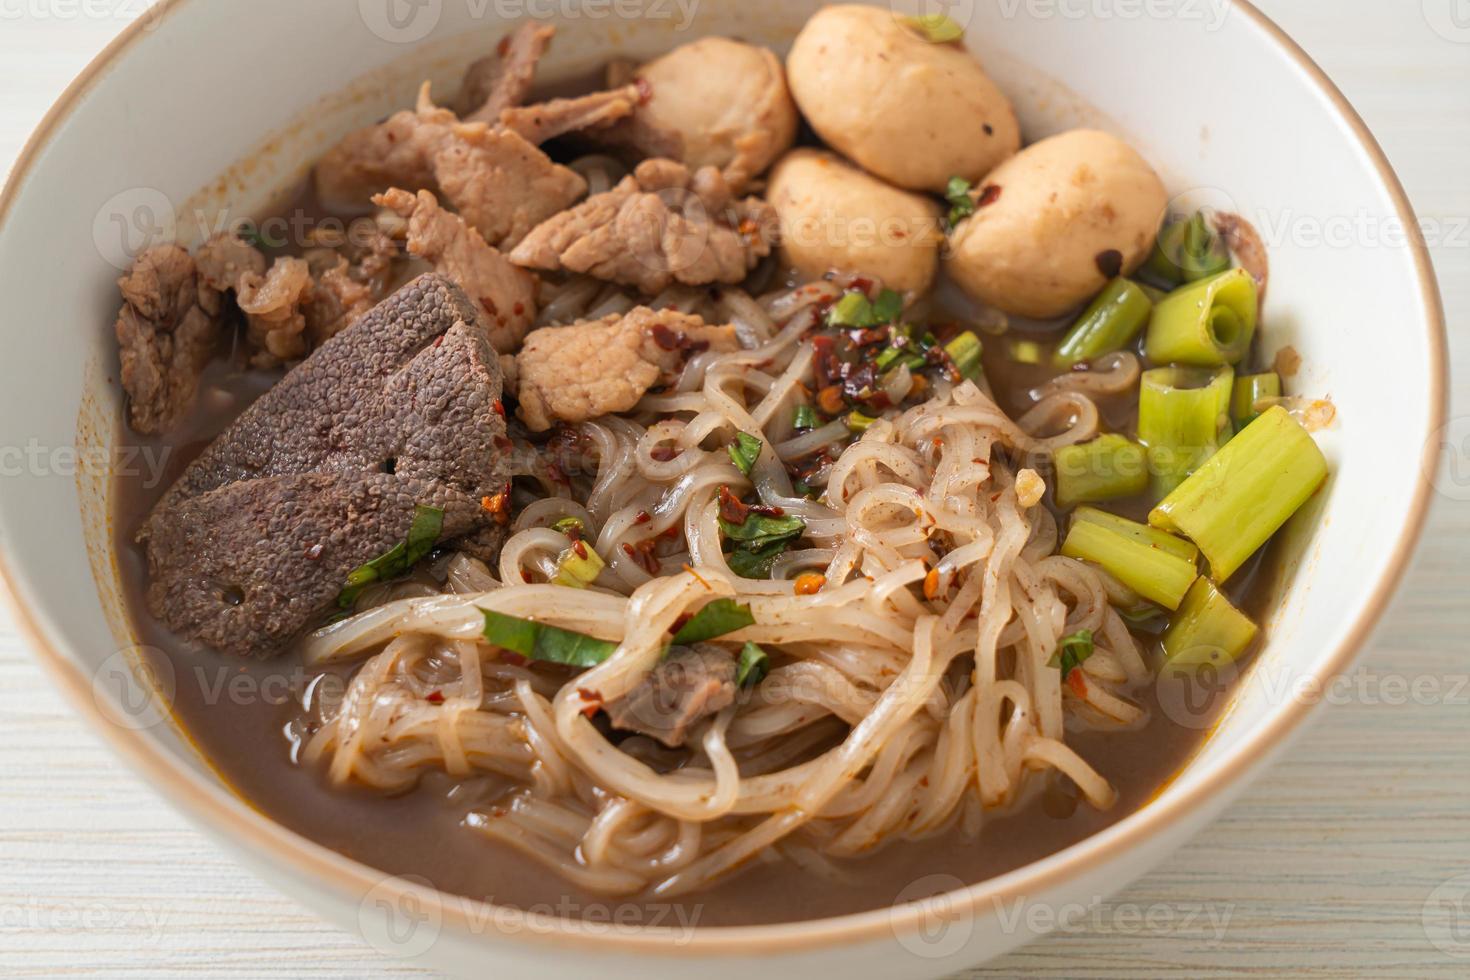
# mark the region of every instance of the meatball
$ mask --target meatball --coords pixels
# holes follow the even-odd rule
[[[720,37],[707,37],[679,47],[642,67],[638,74],[651,92],[647,103],[638,110],[638,122],[651,130],[676,136],[682,151],[678,157],[693,170],[712,165],[724,171],[728,180],[737,185],[760,174],[794,143],[798,120],[780,60],[769,50]]]
[[[1046,319],[1064,314],[1099,291],[1114,276],[1131,273],[1145,259],[1155,239],[1167,203],[1165,187],[1147,162],[1128,145],[1108,133],[1079,129],[1038,141],[990,173],[977,192],[976,212],[953,229],[945,269],[967,294],[1011,314]]]
[[[1020,148],[1019,126],[1010,103],[971,54],[958,44],[935,44],[922,38],[884,6],[841,5],[818,10],[797,37],[787,61],[791,90],[805,118],[828,145],[890,183],[909,189],[942,193],[950,177],[960,176],[974,183]]]
[[[767,196],[780,219],[782,258],[808,277],[815,278],[833,270],[871,275],[897,291],[922,291],[928,289],[936,272],[940,240],[938,205],[928,198],[894,188],[848,164],[832,154],[800,148],[787,154],[771,172]]]

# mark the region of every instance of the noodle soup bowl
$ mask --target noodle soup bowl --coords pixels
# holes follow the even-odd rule
[[[1329,484],[1286,529],[1280,577],[1265,615],[1270,641],[1230,692],[1199,753],[1147,805],[1099,834],[1016,871],[975,884],[940,875],[914,881],[893,905],[842,918],[708,929],[687,921],[618,921],[614,902],[603,916],[563,917],[556,908],[523,912],[437,893],[421,880],[383,875],[277,825],[230,792],[172,721],[169,694],[179,679],[142,669],[112,545],[112,472],[122,466],[167,468],[164,461],[114,456],[121,408],[111,324],[118,305],[115,277],[142,246],[168,236],[196,244],[216,215],[262,214],[341,135],[411,102],[422,77],[447,94],[465,67],[524,14],[549,16],[561,27],[548,71],[586,74],[614,54],[648,56],[704,34],[733,34],[784,49],[817,3],[810,0],[427,2],[258,0],[248,8],[195,0],[164,0],[106,50],[60,100],[26,149],[0,199],[0,278],[12,340],[1,365],[0,561],[14,614],[28,642],[81,714],[172,803],[260,875],[384,952],[468,975],[676,978],[827,973],[849,977],[939,976],[988,959],[1045,931],[1149,869],[1216,816],[1307,720],[1312,703],[1298,694],[1346,669],[1378,620],[1409,558],[1433,490],[1433,461],[1444,414],[1444,331],[1428,260],[1416,236],[1393,248],[1386,234],[1329,243],[1305,232],[1350,215],[1377,229],[1417,227],[1406,198],[1380,150],[1346,101],[1298,48],[1246,2],[1148,5],[1137,16],[1067,15],[1060,5],[953,3],[970,43],[1015,103],[1028,139],[1084,124],[1120,133],[1156,165],[1174,194],[1244,214],[1264,233],[1273,271],[1264,317],[1266,352],[1296,363],[1293,389],[1332,398],[1337,422],[1318,436],[1333,466]],[[1392,343],[1368,343],[1368,330],[1392,324]],[[1193,709],[1183,700],[1168,707],[1187,723]]]

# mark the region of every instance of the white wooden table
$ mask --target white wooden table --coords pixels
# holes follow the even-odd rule
[[[1414,569],[1359,670],[1361,679],[1247,796],[1167,864],[1111,901],[1081,929],[1056,934],[982,970],[977,975],[1107,976],[1222,975],[1250,970],[1330,976],[1470,976],[1470,905],[1465,905],[1458,938],[1441,929],[1444,918],[1424,912],[1437,886],[1470,868],[1470,503],[1441,498]],[[55,976],[60,974],[344,977],[423,974],[382,960],[356,938],[330,927],[235,866],[179,818],[102,747],[52,690],[6,620],[0,619],[0,976]],[[1262,0],[1261,5],[1319,60],[1364,114],[1402,176],[1421,216],[1440,223],[1434,253],[1449,313],[1456,413],[1470,414],[1470,31],[1468,0]],[[0,0],[0,166],[7,166],[54,97],[141,5],[133,2],[78,3],[73,0]],[[1224,924],[1222,931],[1187,917],[1202,909]],[[1400,685],[1416,681],[1428,697],[1404,697]],[[1445,28],[1457,12],[1464,30]]]

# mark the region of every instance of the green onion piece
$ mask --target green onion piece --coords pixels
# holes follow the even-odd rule
[[[948,43],[960,40],[964,35],[963,27],[945,14],[939,13],[926,14],[906,17],[904,22],[931,43]]]
[[[1230,435],[1229,413],[1234,371],[1227,367],[1212,371],[1197,368],[1165,367],[1143,372],[1140,384],[1138,436],[1148,451],[1151,490],[1156,500],[1164,497],[1216,452]]]
[[[945,345],[945,349],[959,374],[967,380],[975,380],[981,374],[983,348],[980,339],[971,331],[964,331],[958,335]]]
[[[1231,258],[1225,243],[1210,227],[1207,217],[1203,212],[1198,212],[1190,218],[1170,223],[1161,231],[1143,271],[1158,281],[1173,285],[1200,280],[1220,273],[1230,268]]]
[[[1017,339],[1011,339],[1008,344],[1008,350],[1010,358],[1013,362],[1028,365],[1040,365],[1045,359],[1043,346],[1036,341]]]
[[[618,643],[602,640],[583,634],[487,610],[481,609],[485,622],[483,636],[489,644],[516,653],[529,659],[586,668],[595,666],[605,661],[617,649]]]
[[[1148,320],[1155,306],[1139,285],[1118,276],[1110,282],[1085,310],[1060,343],[1052,361],[1057,367],[1068,369],[1081,362],[1091,360],[1121,349],[1130,343]]]
[[[857,410],[852,410],[846,418],[846,423],[851,432],[860,433],[865,431],[873,424],[878,421],[877,417],[869,416]]]
[[[444,511],[440,508],[416,504],[413,518],[405,540],[388,551],[353,570],[348,576],[344,587],[336,598],[339,609],[351,609],[366,587],[376,582],[389,580],[405,574],[432,551],[443,531]]]
[[[560,553],[556,565],[556,572],[551,580],[553,584],[576,588],[586,588],[594,583],[605,566],[605,562],[591,544],[584,541],[579,541]]]
[[[708,603],[679,629],[672,639],[675,644],[688,645],[709,640],[738,630],[754,624],[755,620],[748,606],[729,598],[718,598]]]
[[[738,432],[734,442],[726,448],[732,461],[744,475],[749,476],[755,463],[759,458],[762,448],[762,441],[757,437],[744,432]]]
[[[1283,407],[1273,406],[1253,421],[1154,508],[1149,517],[1150,525],[1186,535],[1202,550],[1216,582],[1224,582],[1293,515],[1323,482],[1328,472],[1327,461],[1311,436]]]
[[[1128,519],[1100,509],[1088,506],[1078,508],[1073,517],[1073,521],[1095,524],[1113,533],[1118,534],[1149,548],[1195,563],[1199,555],[1199,549],[1192,543],[1182,538],[1152,526]]]
[[[1250,618],[1236,609],[1209,578],[1201,576],[1193,585],[1172,617],[1162,639],[1162,645],[1167,661],[1172,664],[1191,665],[1233,663],[1250,645],[1258,633],[1258,627]]]
[[[1232,269],[1211,278],[1192,283],[1172,292],[1155,307],[1146,336],[1145,351],[1150,360],[1160,364],[1172,363],[1208,367],[1237,364],[1248,352],[1256,326],[1258,307],[1257,287],[1251,275],[1243,269]]]
[[[859,291],[850,291],[845,294],[828,309],[827,324],[833,327],[861,328],[875,325],[873,307],[866,295]]]
[[[1105,434],[1089,442],[1060,448],[1054,454],[1057,506],[1066,510],[1080,503],[1102,501],[1138,495],[1146,491],[1149,483],[1149,471],[1146,449],[1118,434]]]
[[[945,193],[945,199],[950,206],[947,219],[951,228],[957,225],[960,221],[974,213],[976,209],[976,203],[971,194],[973,185],[962,177],[954,176],[949,179]]]
[[[753,642],[746,642],[739,655],[737,663],[737,685],[743,688],[757,686],[769,673],[769,657],[763,649]]]
[[[1173,547],[1166,548],[1150,541],[1147,527],[1098,511],[1093,512],[1107,519],[1085,519],[1081,516],[1092,508],[1082,508],[1073,522],[1060,552],[1063,556],[1098,564],[1124,584],[1146,598],[1168,609],[1177,607],[1197,575],[1195,562],[1178,554]],[[1115,521],[1134,528],[1121,532],[1112,526]],[[1187,542],[1179,541],[1179,545],[1188,546]]]
[[[878,297],[872,304],[872,323],[867,325],[873,326],[895,322],[902,315],[904,307],[903,295],[893,290],[884,288],[880,293]]]
[[[794,411],[793,422],[793,428],[797,430],[810,430],[818,427],[819,421],[813,407],[808,404],[797,405]]]
[[[568,534],[575,530],[578,534],[585,533],[586,528],[584,522],[579,518],[575,516],[568,516],[560,519],[552,525],[552,529],[561,533]]]
[[[1061,672],[1061,679],[1065,682],[1072,670],[1076,669],[1091,656],[1095,649],[1092,631],[1083,629],[1062,638],[1058,644],[1057,651],[1049,661],[1048,666],[1059,668]]]
[[[1282,388],[1279,375],[1273,371],[1261,374],[1244,376],[1236,379],[1234,383],[1231,407],[1231,416],[1237,430],[1244,428],[1259,415],[1254,406],[1261,398],[1277,398],[1281,396]]]

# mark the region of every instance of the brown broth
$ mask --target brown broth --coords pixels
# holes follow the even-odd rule
[[[124,431],[121,444],[168,456],[163,480],[155,487],[136,479],[120,479],[114,494],[117,557],[141,640],[174,678],[176,719],[226,783],[260,811],[297,833],[384,872],[420,876],[444,891],[503,904],[576,916],[605,915],[608,908],[633,909],[647,921],[669,912],[665,903],[640,904],[607,899],[579,889],[539,865],[460,826],[464,812],[487,801],[500,786],[487,779],[458,786],[442,775],[425,778],[414,791],[393,798],[358,789],[333,789],[311,768],[295,764],[285,729],[299,714],[299,696],[310,675],[293,652],[265,663],[228,657],[181,642],[150,617],[143,599],[146,565],[133,535],[156,500],[195,455],[276,378],[231,369],[221,360],[208,369],[200,407],[185,429],[169,440],[145,439]],[[776,861],[759,862],[681,903],[678,921],[708,925],[760,924],[814,918],[881,908],[922,891],[937,892],[1004,873],[1078,843],[1144,806],[1186,764],[1212,726],[1225,698],[1215,697],[1179,725],[1178,697],[1164,711],[1152,686],[1140,698],[1149,711],[1148,723],[1132,731],[1068,731],[1068,743],[1118,789],[1118,804],[1103,813],[1077,800],[1068,780],[1051,774],[1033,780],[1026,800],[1001,813],[990,814],[977,840],[950,831],[920,842],[895,843],[839,866],[852,880],[839,884]],[[1046,378],[1034,368],[991,357],[986,365],[1003,405],[1015,412],[1028,389]],[[1259,558],[1230,591],[1249,606],[1258,606],[1268,589]]]

